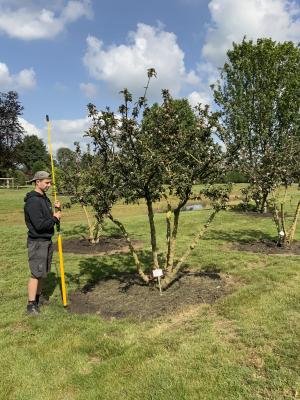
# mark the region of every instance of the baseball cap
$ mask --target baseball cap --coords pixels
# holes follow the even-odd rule
[[[29,181],[31,182],[35,182],[36,180],[51,179],[52,179],[50,174],[48,172],[44,171],[37,171],[34,175],[34,177]]]

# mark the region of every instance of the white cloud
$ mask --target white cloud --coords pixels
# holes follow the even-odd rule
[[[9,69],[6,64],[0,62],[0,86],[2,91],[17,90],[26,90],[34,88],[36,85],[35,71],[32,68],[28,69],[23,69],[19,73],[12,75]]]
[[[203,105],[210,104],[211,102],[211,98],[205,91],[201,92],[198,92],[194,91],[188,95],[188,98],[189,102],[193,108],[194,107],[197,106],[200,102],[202,106]]]
[[[202,50],[202,61],[197,67],[197,72],[201,79],[198,90],[191,93],[188,97],[192,105],[200,99],[212,102],[212,93],[208,85],[216,82],[219,77],[219,72],[217,68],[223,65],[225,60],[228,49],[232,48],[232,42],[241,42],[245,35],[248,39],[256,40],[258,38],[269,37],[277,41],[283,41],[290,40],[296,43],[300,42],[300,6],[295,1],[289,0],[211,0],[208,5],[211,16],[211,21],[207,30],[206,40]]]
[[[38,128],[33,124],[24,119],[25,118],[19,117],[19,121],[21,125],[24,129],[26,135],[35,135],[39,137],[40,138],[42,138],[42,134],[40,129]]]
[[[206,42],[202,50],[203,55],[207,61],[219,66],[223,64],[227,50],[232,47],[232,41],[240,42],[246,34],[248,39],[255,39],[265,37],[270,37],[274,40],[280,41],[291,40],[297,42],[300,40],[300,6],[295,1],[285,0],[249,0],[245,1],[237,0],[210,0],[209,7],[212,21],[208,29]]]
[[[3,32],[12,37],[24,40],[44,39],[53,38],[63,31],[66,25],[75,21],[82,17],[90,18],[92,15],[90,0],[69,0],[65,6],[56,2],[48,4],[46,2],[43,8],[44,2],[29,2],[25,3],[20,1],[11,2],[7,0],[0,2],[0,32]]]
[[[51,139],[54,153],[60,147],[68,147],[74,150],[74,142],[77,141],[81,143],[87,143],[88,139],[83,137],[84,133],[89,129],[91,123],[90,118],[86,117],[81,119],[69,120],[55,120],[51,121]],[[47,139],[47,127],[45,126],[42,130],[43,137],[46,142]]]
[[[84,133],[89,129],[91,123],[90,118],[86,117],[81,119],[69,120],[51,120],[51,139],[53,151],[55,156],[57,150],[61,147],[68,147],[74,150],[74,142],[77,141],[85,145],[88,141],[88,139],[83,137]],[[29,122],[23,118],[19,118],[20,122],[24,129],[26,134],[31,135],[36,135],[42,139],[48,148],[48,129],[46,123],[42,128],[38,128],[33,124]]]
[[[90,83],[80,83],[80,89],[84,94],[87,98],[91,99],[95,97],[96,97],[97,93],[97,88],[94,84]]]
[[[153,79],[149,91],[149,96],[154,95],[158,95],[163,88],[169,89],[173,95],[178,95],[183,86],[187,84],[194,84],[199,80],[193,71],[187,72],[184,63],[184,53],[177,43],[177,39],[174,33],[164,31],[162,26],[154,27],[145,24],[139,23],[135,32],[130,32],[128,38],[128,44],[113,45],[105,50],[103,42],[95,37],[91,36],[87,37],[87,49],[83,61],[91,76],[95,79],[105,81],[114,91],[118,92],[126,87],[131,91],[141,95],[147,79],[147,69],[154,67],[157,73],[157,79]]]

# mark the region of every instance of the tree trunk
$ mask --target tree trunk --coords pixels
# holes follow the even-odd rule
[[[287,230],[284,212],[284,205],[285,204],[281,203],[281,214],[279,217],[279,213],[276,204],[274,205],[273,212],[273,219],[275,223],[277,230],[278,234],[278,238],[277,245],[281,247],[290,247],[294,239],[295,234],[298,220],[300,213],[300,201],[298,201],[292,224],[289,230]]]
[[[274,204],[273,207],[273,219],[277,229],[277,246],[282,246],[283,240],[283,238],[281,234],[280,235],[281,229],[281,227],[279,213],[276,204]]]
[[[86,207],[84,204],[81,204],[82,207],[85,213],[88,225],[89,233],[89,241],[93,243],[97,242],[94,240],[93,227],[90,221],[89,215]]]
[[[156,236],[156,232],[154,220],[154,216],[153,207],[151,199],[148,196],[146,199],[148,211],[148,216],[150,228],[151,241],[152,253],[152,268],[155,269],[159,268],[158,258],[158,254]]]
[[[166,232],[167,246],[167,250],[165,266],[165,270],[168,268],[169,264],[170,249],[171,243],[171,219],[172,215],[171,206],[172,205],[168,204],[168,210],[166,214],[166,226],[167,224]]]
[[[162,282],[162,288],[165,289],[170,285],[175,278],[176,276],[183,266],[185,262],[199,241],[203,237],[209,226],[214,219],[219,210],[214,210],[211,214],[206,222],[203,227],[195,237],[193,241],[190,245],[175,267],[173,268],[171,272],[167,273],[165,277]]]
[[[281,220],[281,224],[283,235],[284,241],[285,243],[285,239],[287,235],[286,225],[285,220],[284,203],[281,203],[280,207],[280,211],[281,215],[280,216]]]
[[[170,244],[168,248],[168,254],[167,256],[168,262],[166,270],[166,274],[171,273],[173,267],[175,254],[176,243],[178,228],[179,223],[180,209],[176,208],[174,212],[174,220],[172,232],[170,240]]]
[[[108,218],[120,229],[127,242],[132,256],[133,256],[137,271],[139,275],[144,282],[149,283],[149,278],[143,271],[137,254],[133,246],[130,238],[123,224],[119,221],[113,218],[112,214],[108,214]]]
[[[170,237],[167,250],[167,258],[166,256],[167,261],[165,271],[166,269],[166,274],[170,273],[172,271],[174,262],[177,236],[179,222],[179,218],[181,210],[186,204],[189,198],[190,192],[190,190],[187,190],[185,199],[182,200],[174,210],[174,219],[172,232],[171,236],[169,231],[169,235]],[[170,218],[168,222],[167,220],[167,230],[171,231],[171,223]],[[168,202],[168,209],[171,214],[171,206]]]
[[[300,201],[299,199],[297,206],[294,216],[293,222],[290,229],[288,234],[286,238],[285,236],[285,240],[284,244],[288,246],[291,246],[292,242],[293,242],[296,230],[298,220],[300,213]]]
[[[266,213],[267,211],[267,202],[268,194],[270,193],[266,192],[263,192],[263,195],[260,206],[260,212],[262,213]]]

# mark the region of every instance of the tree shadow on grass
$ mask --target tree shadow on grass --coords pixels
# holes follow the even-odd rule
[[[43,278],[42,288],[42,292],[43,296],[47,301],[51,297],[54,292],[57,285],[60,285],[60,278],[54,272],[50,272],[44,280]]]
[[[63,234],[66,236],[78,236],[81,238],[86,238],[88,235],[88,226],[83,224],[79,224],[72,227],[72,228],[68,230],[66,229],[63,230]]]
[[[78,225],[74,225],[71,229],[65,229],[63,230],[63,234],[67,237],[80,237],[81,239],[85,239],[89,237],[89,229],[87,224],[76,224]],[[100,229],[99,230],[99,236],[111,237],[116,238],[122,238],[123,236],[118,228],[110,225],[105,225]]]
[[[125,291],[134,285],[145,286],[155,285],[156,281],[154,280],[148,284],[142,281],[138,275],[136,269],[132,256],[129,254],[117,254],[104,257],[90,257],[81,259],[79,263],[79,273],[75,274],[67,273],[65,274],[68,280],[76,285],[76,287],[85,293],[90,291],[100,282],[111,280],[111,279],[119,281],[122,286],[122,291]],[[220,268],[215,264],[208,264],[198,271],[190,270],[190,265],[186,263],[174,279],[171,285],[178,281],[183,277],[190,275],[209,278],[213,280],[220,280]],[[144,272],[149,273],[152,265],[152,255],[151,251],[143,250],[138,253],[139,258],[144,268]]]
[[[84,280],[85,284],[82,289],[83,292],[91,290],[98,282],[113,279],[120,280],[120,283],[126,283],[125,289],[135,284],[142,285],[146,284],[138,277],[132,256],[129,254],[117,254],[104,257],[93,257],[83,258],[79,263],[79,273],[75,274],[65,273],[66,276],[70,282],[75,283],[78,289],[80,288],[82,279]],[[152,255],[150,251],[140,251],[138,254],[140,260],[143,266],[149,267],[151,266]]]
[[[267,239],[271,241],[275,241],[275,237],[267,233],[260,230],[252,229],[248,229],[242,230],[232,230],[228,231],[218,230],[212,230],[208,232],[207,236],[202,239],[205,240],[217,240],[231,242],[235,242],[246,243],[255,241],[259,241],[263,239]]]

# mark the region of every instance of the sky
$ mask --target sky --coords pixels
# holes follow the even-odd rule
[[[159,101],[162,88],[168,88],[174,97],[187,97],[192,105],[199,103],[212,104],[210,85],[218,79],[220,67],[224,64],[227,50],[231,48],[233,42],[239,42],[245,37],[255,40],[261,37],[270,37],[277,41],[291,40],[300,43],[300,0],[122,0],[99,1],[91,0],[0,0],[0,93],[15,89],[24,108],[21,121],[27,134],[35,134],[47,141],[45,114],[50,115],[53,150],[66,146],[72,148],[74,141],[81,141],[84,133],[88,129],[87,104],[91,101],[100,110],[108,106],[115,110],[121,102],[120,91],[126,87],[133,93],[135,99],[143,93],[147,78],[147,69],[154,67],[158,77],[152,80],[148,94],[149,102]]]

